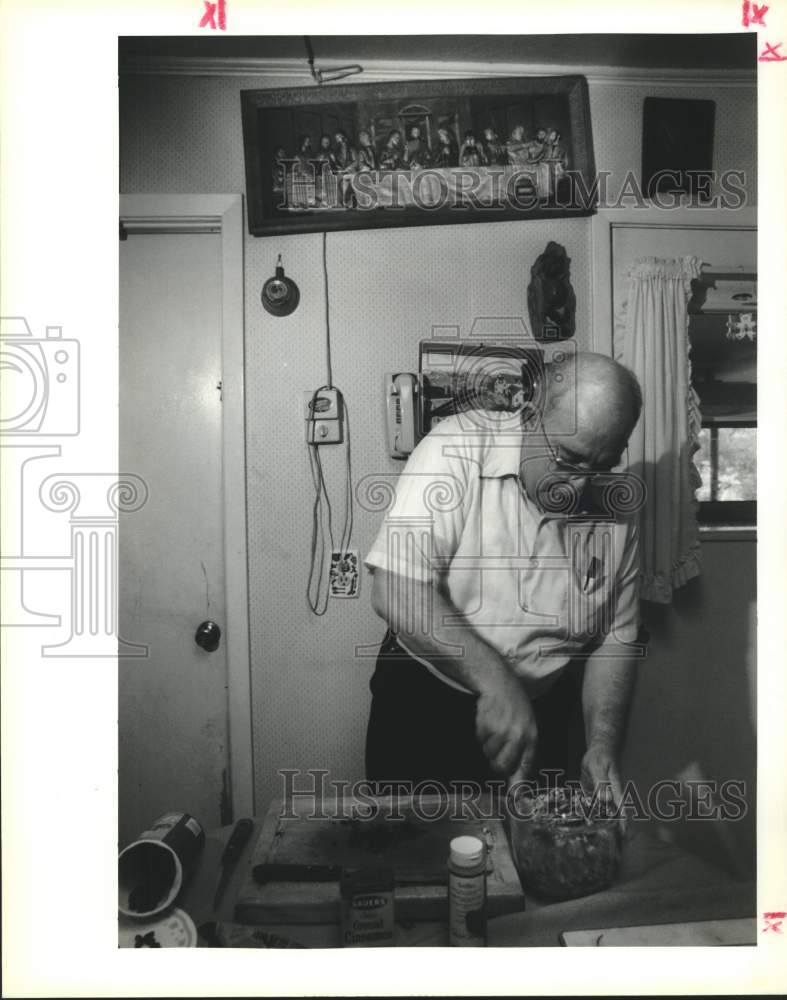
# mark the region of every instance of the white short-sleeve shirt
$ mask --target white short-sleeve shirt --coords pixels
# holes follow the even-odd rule
[[[501,414],[479,410],[477,422],[465,413],[444,420],[418,444],[396,482],[394,499],[364,563],[402,577],[427,582],[439,588],[461,615],[461,621],[447,622],[448,634],[461,643],[461,630],[469,626],[509,661],[531,695],[543,692],[573,658],[584,656],[602,644],[609,655],[628,655],[625,646],[635,641],[639,627],[638,536],[636,517],[543,514],[528,496],[521,479],[522,431],[512,433],[509,413],[503,432]],[[438,677],[457,687],[429,663],[425,663]]]

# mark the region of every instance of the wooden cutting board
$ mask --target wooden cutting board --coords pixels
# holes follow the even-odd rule
[[[268,810],[251,862],[252,867],[261,863],[338,866],[347,868],[388,867],[408,882],[395,885],[396,920],[444,920],[447,916],[447,860],[451,838],[468,834],[484,839],[488,847],[487,884],[487,910],[489,917],[523,911],[524,897],[501,819],[473,818],[469,809],[436,797],[421,797],[415,810],[411,799],[379,799],[379,815],[373,819],[353,818],[353,809],[364,805],[363,801],[347,799],[323,804],[320,817],[313,817],[314,805],[306,800],[288,804],[290,818],[284,818],[282,801],[275,801]],[[339,921],[340,899],[338,882],[271,882],[259,886],[250,874],[237,895],[235,918],[245,924],[290,923],[333,923]],[[420,877],[437,884],[417,884]]]

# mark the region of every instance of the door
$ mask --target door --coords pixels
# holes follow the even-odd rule
[[[231,821],[228,742],[226,634],[222,478],[222,240],[220,232],[148,233],[130,231],[120,246],[120,469],[141,476],[148,488],[148,500],[138,512],[121,516],[119,546],[119,633],[125,641],[148,645],[148,657],[119,659],[119,837],[122,846],[165,811],[180,810],[193,814],[206,828]],[[210,651],[195,642],[196,629],[209,620],[223,631],[217,648]]]

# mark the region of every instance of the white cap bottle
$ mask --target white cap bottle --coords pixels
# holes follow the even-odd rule
[[[462,946],[483,947],[486,943],[486,846],[482,840],[473,836],[461,836],[451,840],[448,866],[449,874],[449,942],[451,946]]]

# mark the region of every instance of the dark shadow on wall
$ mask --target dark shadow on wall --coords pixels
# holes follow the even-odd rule
[[[660,835],[700,854],[740,877],[754,877],[756,866],[756,713],[755,692],[756,594],[756,542],[708,540],[702,544],[703,573],[675,592],[672,606],[642,602],[643,620],[651,639],[647,657],[641,665],[624,758],[624,774],[635,782],[641,799],[656,782],[673,779],[681,781],[682,817],[660,824]],[[744,813],[740,818],[689,818],[708,811],[708,801],[717,807],[711,812]]]

